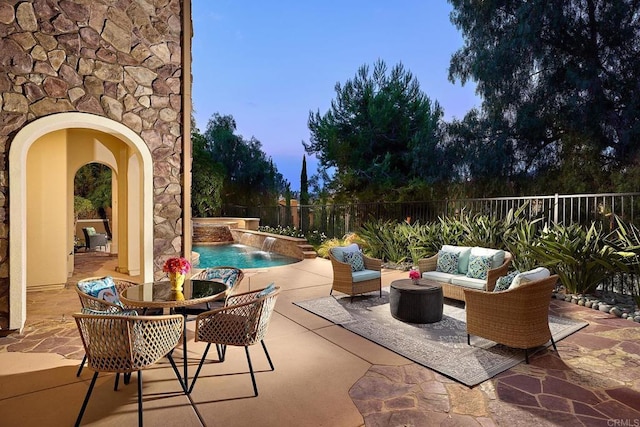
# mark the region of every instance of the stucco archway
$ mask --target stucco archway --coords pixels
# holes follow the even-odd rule
[[[27,155],[34,142],[46,135],[57,131],[69,129],[83,129],[101,132],[112,136],[125,143],[135,155],[141,178],[140,189],[140,221],[139,228],[141,261],[140,266],[140,276],[143,281],[153,281],[153,166],[151,154],[146,144],[135,132],[123,125],[107,118],[85,113],[72,112],[51,115],[38,119],[21,129],[11,143],[9,154],[9,220],[10,224],[9,239],[10,268],[9,273],[10,286],[9,293],[9,329],[22,330],[26,317],[26,297],[27,233],[26,227],[27,211]]]

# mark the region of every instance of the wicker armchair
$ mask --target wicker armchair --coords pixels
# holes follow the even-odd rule
[[[183,390],[185,387],[171,354],[173,350],[180,340],[183,331],[184,319],[182,315],[150,316],[134,316],[73,314],[83,342],[88,361],[88,367],[95,371],[75,424],[79,426],[85,411],[99,372],[124,373],[126,376],[137,370],[138,394],[138,422],[141,427],[143,418],[142,411],[142,377],[141,370],[145,369],[159,361],[162,357],[167,356]]]
[[[263,340],[266,334],[271,317],[280,289],[272,286],[264,289],[232,295],[227,300],[225,307],[199,314],[196,320],[195,341],[208,342],[189,390],[189,394],[193,389],[212,343],[217,345],[219,361],[224,361],[227,345],[244,347],[251,376],[255,396],[259,396],[248,347],[260,342],[272,371],[274,367],[265,344]]]
[[[242,270],[235,267],[227,266],[218,266],[207,268],[195,274],[191,278],[191,280],[213,280],[222,281],[228,288],[226,295],[226,299],[236,291],[244,277],[244,274]],[[204,304],[193,305],[188,307],[184,307],[181,312],[188,314],[199,314],[206,311],[224,306],[224,301],[218,301],[208,302]]]
[[[116,296],[117,302],[113,302],[89,295],[81,290],[82,284],[84,282],[88,282],[103,279],[105,277],[90,277],[79,281],[75,289],[78,294],[80,301],[82,307],[100,311],[120,311],[124,309],[133,309],[133,307],[127,307],[119,302],[119,297],[122,292],[132,286],[136,286],[138,284],[124,279],[112,278],[116,288],[117,294]]]
[[[99,247],[107,247],[108,239],[107,234],[101,233],[96,233],[94,227],[88,227],[86,228],[82,228],[85,238],[85,246],[86,250],[94,250]]]
[[[133,309],[134,308],[124,306],[119,300],[119,295],[126,289],[137,284],[133,282],[121,279],[112,278],[117,292],[114,302],[108,301],[104,299],[92,296],[82,291],[82,283],[87,282],[104,279],[104,277],[91,277],[78,281],[78,282],[75,288],[79,298],[82,308],[89,309],[97,311],[115,313],[125,310]],[[87,358],[86,353],[78,368],[76,376],[80,377]],[[115,388],[117,389],[117,378]]]
[[[382,261],[380,260],[362,255],[365,270],[361,271],[353,272],[350,264],[343,261],[341,254],[345,247],[337,247],[329,249],[329,257],[332,264],[333,272],[333,285],[330,294],[335,290],[350,295],[353,301],[353,296],[374,291],[379,291],[381,297],[382,295],[381,277]]]
[[[558,275],[553,275],[546,278],[529,282],[516,288],[498,292],[486,292],[468,289],[464,290],[466,303],[467,337],[470,346],[470,335],[476,335],[507,346],[525,350],[525,359],[528,364],[528,349],[544,345],[550,340],[555,351],[557,349],[549,328],[548,318],[551,295],[558,279]]]

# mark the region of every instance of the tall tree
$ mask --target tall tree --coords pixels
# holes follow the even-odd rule
[[[305,232],[309,230],[309,210],[308,206],[310,201],[309,198],[309,187],[307,173],[306,161],[306,157],[307,156],[303,155],[301,172],[300,185],[300,208],[301,220],[300,228]]]
[[[466,142],[480,149],[488,142],[495,142],[492,153],[506,152],[511,158],[502,165],[511,168],[511,173],[539,174],[544,171],[553,171],[565,161],[578,155],[580,161],[564,171],[599,169],[605,172],[621,166],[640,163],[640,146],[637,142],[640,136],[640,86],[637,79],[640,74],[640,0],[609,0],[523,1],[509,2],[492,0],[473,2],[465,0],[449,0],[453,6],[452,21],[463,33],[465,45],[452,56],[449,72],[450,81],[476,80],[478,93],[483,99],[481,119],[486,125],[484,134],[473,134]],[[462,123],[472,127],[477,115]],[[597,172],[592,179],[599,179]]]
[[[192,132],[191,136],[192,146],[192,185],[191,189],[192,195],[192,215],[196,217],[207,217],[219,215],[221,208],[221,194],[224,178],[224,174],[221,165],[216,163],[207,150],[207,141],[195,126],[192,126]]]
[[[273,163],[272,159],[263,152],[261,142],[254,137],[247,141],[241,136],[236,134],[236,122],[232,116],[215,113],[209,121],[204,136],[206,140],[206,148],[214,161],[219,164],[223,171],[225,176],[221,198],[223,204],[258,205],[273,205],[277,203],[278,196],[283,193],[286,182]]]
[[[332,100],[330,110],[323,115],[318,112],[310,112],[308,123],[311,134],[310,143],[303,143],[307,154],[317,154],[320,168],[335,171],[330,184],[340,194],[351,200],[391,198],[394,190],[413,177],[435,182],[448,169],[438,162],[440,122],[443,113],[438,103],[434,103],[421,91],[417,79],[399,63],[389,71],[383,60],[375,62],[371,75],[367,65],[361,66],[354,78],[343,85],[337,83],[335,87],[336,99]]]

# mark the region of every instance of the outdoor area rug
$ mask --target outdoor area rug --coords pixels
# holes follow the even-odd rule
[[[391,316],[388,300],[388,288],[383,288],[383,296],[379,297],[378,293],[355,297],[352,303],[349,296],[330,296],[294,303],[304,309],[422,365],[468,386],[474,386],[512,367],[525,360],[524,350],[513,349],[476,336],[471,337],[471,347],[467,343],[465,312],[462,304],[454,307],[455,301],[445,300],[442,321],[430,324],[415,324],[403,322],[395,319]],[[551,332],[556,342],[585,327],[587,323],[550,315],[549,320]]]

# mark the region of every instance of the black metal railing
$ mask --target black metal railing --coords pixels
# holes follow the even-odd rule
[[[465,199],[439,200],[416,202],[364,203],[319,205],[305,205],[293,207],[288,211],[287,206],[224,206],[224,216],[260,218],[260,224],[273,227],[282,227],[293,226],[305,232],[316,231],[323,233],[329,237],[341,237],[347,233],[355,231],[365,223],[373,219],[377,220],[404,221],[427,223],[443,218],[459,216],[463,213],[467,215],[484,214],[493,218],[505,218],[510,210],[525,206],[525,214],[530,218],[544,218],[546,222],[567,225],[575,223],[588,225],[595,220],[612,225],[616,214],[627,222],[640,225],[640,193],[601,193],[593,194],[559,195]]]

